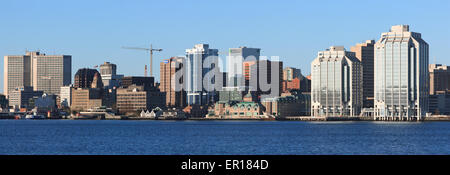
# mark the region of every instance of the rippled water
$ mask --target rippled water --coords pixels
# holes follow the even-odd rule
[[[0,154],[123,154],[142,154],[146,155],[163,154],[193,154],[287,154],[292,155],[319,154],[450,154],[450,122],[327,122],[290,122],[268,121],[113,121],[91,120],[82,121],[70,120],[0,120]]]

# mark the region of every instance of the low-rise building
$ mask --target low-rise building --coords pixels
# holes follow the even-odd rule
[[[97,108],[102,106],[102,95],[103,89],[97,88],[73,88],[72,91],[72,100],[71,109],[74,111],[88,111],[86,110]]]
[[[242,101],[234,101],[230,100],[226,101],[222,101],[216,102],[213,109],[210,109],[210,111],[207,117],[216,118],[266,118],[266,116],[264,116],[264,107],[260,104],[262,103],[254,102],[253,99],[254,99],[250,92],[249,94],[245,95]]]
[[[152,109],[157,107],[164,108],[165,106],[165,94],[156,89],[146,90],[144,86],[131,85],[126,88],[121,88],[117,89],[116,96],[117,100],[116,105],[118,112],[122,114],[134,115],[138,115],[140,111]]]
[[[34,103],[33,98],[35,99],[40,97],[43,95],[43,91],[35,91],[34,92],[33,87],[27,86],[23,86],[15,89],[10,93],[9,98],[9,105],[16,109],[25,108],[28,110],[34,108]]]
[[[450,93],[446,91],[434,91],[432,96],[431,94],[429,97],[429,112],[436,115],[450,115]]]
[[[269,98],[264,99],[261,103],[264,106],[266,115],[270,115],[278,117],[299,116],[308,116],[312,113],[311,112],[310,94],[301,94],[283,93],[281,97]]]
[[[0,95],[0,112],[7,111],[9,107],[9,103],[8,100],[5,95],[1,94]]]

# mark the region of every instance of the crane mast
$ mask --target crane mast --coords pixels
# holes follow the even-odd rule
[[[140,50],[149,51],[150,53],[150,63],[149,67],[150,69],[150,75],[152,78],[153,74],[153,53],[154,51],[159,52],[163,51],[161,50],[163,49],[154,49],[152,45],[153,44],[150,44],[150,48],[146,48],[130,47],[122,47],[123,49]]]

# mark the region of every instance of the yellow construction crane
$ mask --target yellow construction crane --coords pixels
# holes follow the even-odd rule
[[[151,43],[150,48],[146,48],[130,47],[121,47],[124,49],[139,50],[149,51],[150,53],[150,74],[151,78],[153,76],[152,72],[153,66],[152,67],[153,57],[153,53],[154,51],[159,52],[163,51],[161,50],[163,49],[155,49],[151,46],[153,45]]]

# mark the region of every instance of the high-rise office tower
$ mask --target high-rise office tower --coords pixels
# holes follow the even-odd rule
[[[181,87],[177,88],[175,87],[177,86],[181,86],[183,82],[179,82],[180,80],[182,81],[184,77],[180,77],[179,81],[176,79],[175,74],[177,71],[181,71],[184,63],[184,57],[172,57],[172,58],[164,60],[164,61],[160,63],[160,85],[159,87],[161,91],[166,93],[166,106],[173,107],[185,107],[186,101],[186,93]]]
[[[30,55],[26,54],[27,55],[8,56],[4,56],[4,88],[3,88],[5,96],[9,96],[13,90],[14,90],[19,87],[27,86],[31,86],[31,60]]]
[[[244,86],[244,74],[243,72],[244,70],[242,66],[244,61],[258,61],[260,56],[260,50],[262,49],[256,48],[238,47],[240,48],[230,48],[229,51],[229,56],[227,60],[227,67],[228,71],[227,84],[228,86],[233,87]]]
[[[320,51],[317,58],[311,63],[311,68],[312,72],[311,77],[312,81],[311,94],[312,101],[311,108],[312,106],[311,115],[314,116],[358,116],[362,107],[362,67],[360,61],[355,57],[355,53],[346,51],[343,46],[334,46],[324,51]]]
[[[369,108],[373,108],[374,90],[374,47],[375,41],[373,40],[368,40],[364,43],[359,43],[352,47],[351,48],[350,50],[356,54],[356,59],[357,57],[360,61],[363,67],[363,107]]]
[[[71,82],[71,55],[48,55],[38,52],[26,52],[26,55],[6,56],[4,58],[4,90],[7,95],[16,88],[22,86],[32,86],[35,91],[43,91],[48,94],[54,94],[59,95],[61,85],[62,86],[69,85]]]
[[[414,118],[420,118],[425,116],[428,110],[429,80],[428,73],[429,51],[429,46],[421,37],[421,33],[409,32],[409,25],[392,26],[390,32],[382,33],[380,39],[375,45],[375,97],[374,101],[375,105],[375,117],[393,117],[402,120],[406,120]]]
[[[279,61],[265,60],[260,60],[256,61],[244,61],[243,66],[244,72],[243,70],[246,91],[256,92],[257,97],[261,97],[261,95],[269,95],[270,98],[279,96],[282,92],[283,72],[283,62]]]
[[[219,77],[214,75],[218,75],[220,71],[218,67],[218,49],[210,49],[208,44],[197,44],[191,49],[186,49],[186,78],[187,104],[190,105],[204,105],[209,103],[213,103],[216,96],[214,88],[215,79]],[[209,83],[206,79],[207,84],[203,84],[204,78],[213,80]],[[208,74],[214,76],[211,77],[206,77],[207,73],[214,70],[215,67],[215,71]]]
[[[450,91],[450,66],[447,66],[439,64],[430,64],[429,66],[430,86],[430,95],[433,95],[437,93],[435,92],[442,91]]]
[[[61,86],[65,86],[71,84],[71,56],[67,55],[48,55],[42,54],[38,52],[32,52],[31,56],[32,60],[32,78],[31,80],[34,91],[44,91],[44,93],[51,94],[59,95],[60,89]]]
[[[83,68],[77,71],[75,75],[74,86],[76,88],[91,88],[92,86],[92,82],[94,81],[94,77],[96,76],[100,76],[99,72],[95,69]],[[103,84],[97,80],[96,85],[98,84],[98,89],[101,85],[102,88]]]
[[[110,89],[114,87],[119,87],[120,85],[121,80],[123,77],[123,75],[118,75],[116,69],[117,71],[117,67],[116,64],[113,64],[109,62],[104,62],[104,64],[101,64],[100,67],[100,72],[102,79],[102,80],[104,87]]]

